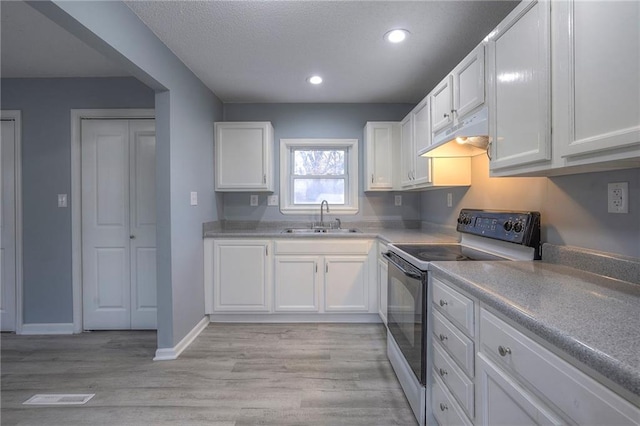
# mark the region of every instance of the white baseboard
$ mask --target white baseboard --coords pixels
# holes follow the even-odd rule
[[[73,334],[74,328],[73,323],[30,323],[28,324],[22,324],[22,326],[19,334],[24,335],[60,335]]]
[[[221,313],[219,314],[209,314],[210,322],[223,323],[382,323],[379,314],[366,314],[308,313],[281,313],[259,314],[233,314]]]
[[[207,326],[210,321],[208,316],[204,316],[193,328],[177,345],[171,348],[160,348],[156,350],[154,361],[160,361],[173,360],[177,359],[180,355],[197,337]]]

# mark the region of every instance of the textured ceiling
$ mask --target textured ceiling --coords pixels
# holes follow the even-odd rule
[[[115,65],[103,56],[26,4],[20,1],[0,1],[1,22],[0,27],[1,49],[0,75],[4,78],[9,77],[40,78],[49,77],[92,77],[123,76],[131,75]]]
[[[156,35],[224,102],[418,102],[516,6],[515,1],[305,1],[129,1],[125,2]],[[0,5],[1,19],[1,77],[62,77],[121,76],[127,73],[24,3],[2,1]],[[383,40],[383,34],[391,28],[405,28],[411,32],[410,38],[402,45],[390,45]],[[324,84],[312,87],[304,80],[313,73],[323,75]]]
[[[190,1],[127,1],[126,3],[169,48],[224,102],[418,102],[516,6],[517,2],[449,1]],[[398,27],[408,29],[412,36],[402,45],[390,45],[382,37],[387,30]],[[323,75],[324,84],[312,87],[304,80],[313,73]]]

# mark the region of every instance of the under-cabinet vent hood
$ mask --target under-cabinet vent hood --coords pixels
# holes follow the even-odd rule
[[[434,136],[432,145],[421,151],[418,154],[424,157],[467,157],[474,156],[485,153],[489,142],[488,131],[488,109],[485,107],[456,125],[442,131]]]

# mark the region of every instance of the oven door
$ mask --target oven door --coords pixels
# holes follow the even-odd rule
[[[426,384],[426,346],[425,342],[426,326],[426,305],[427,301],[426,282],[426,273],[413,268],[405,267],[386,255],[389,262],[388,271],[388,328],[409,366],[422,386]]]

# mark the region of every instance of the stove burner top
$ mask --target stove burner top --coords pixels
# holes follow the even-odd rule
[[[462,247],[458,244],[417,244],[415,245],[397,245],[398,248],[416,258],[425,261],[459,261],[470,260],[466,255],[462,253]]]

